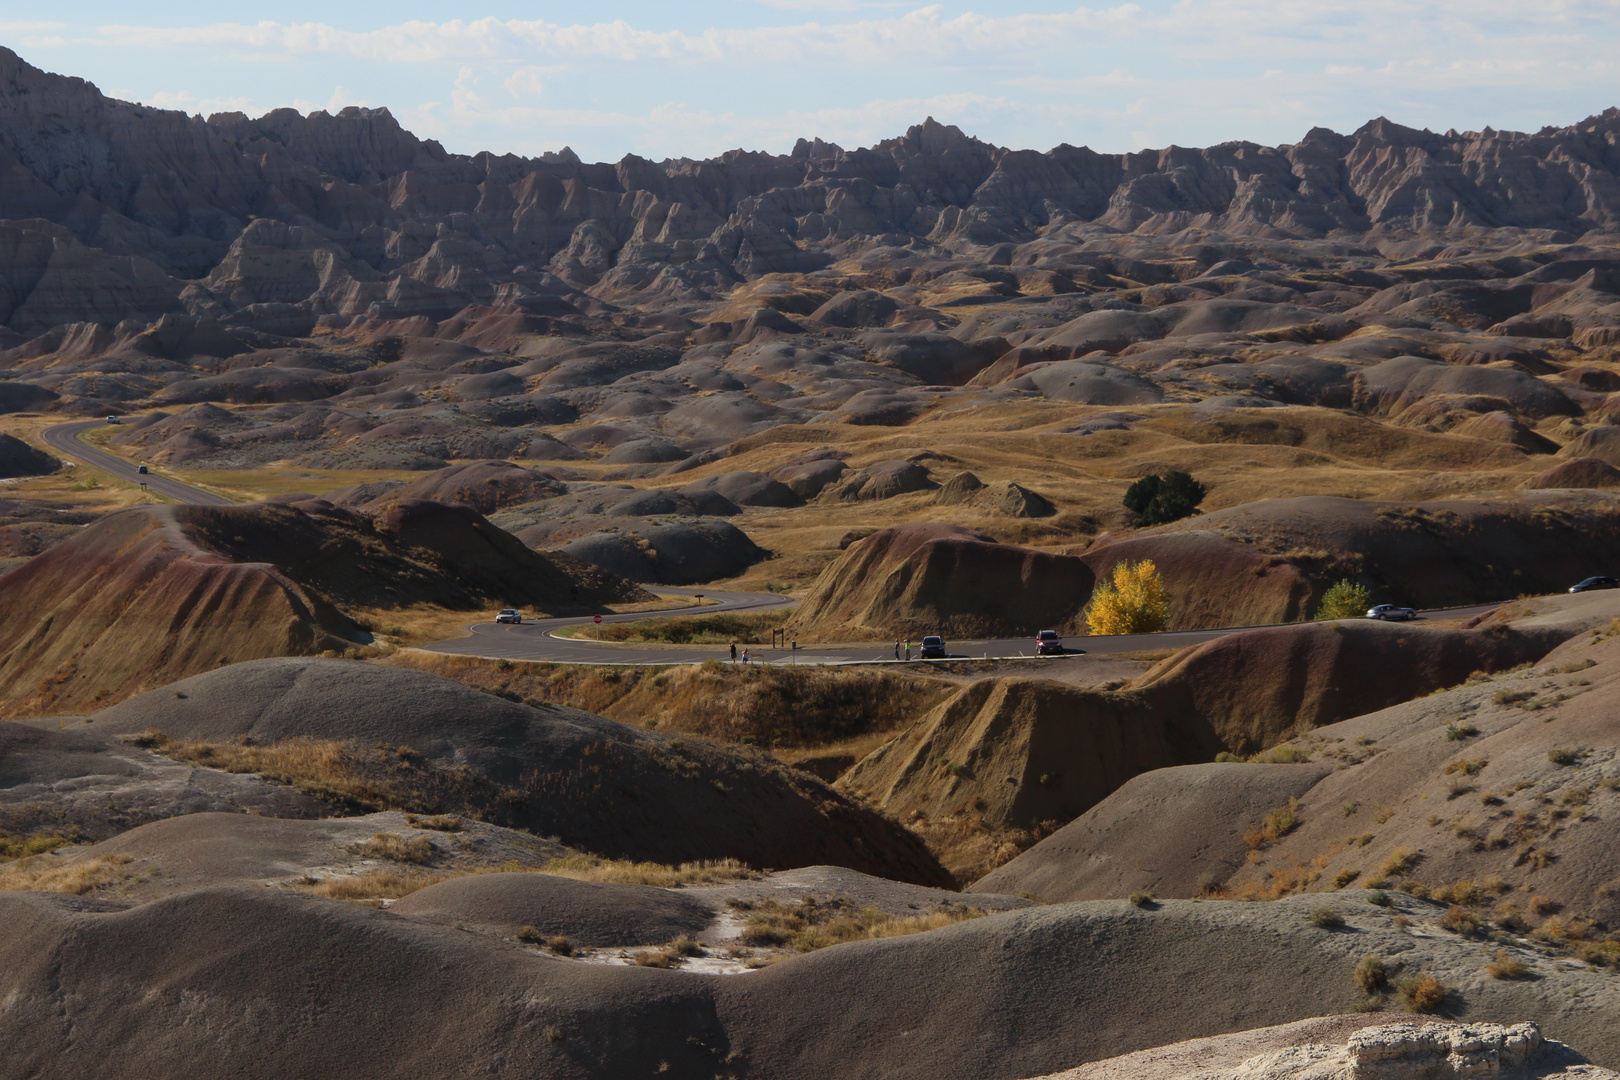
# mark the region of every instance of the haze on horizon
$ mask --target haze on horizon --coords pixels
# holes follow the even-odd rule
[[[1413,127],[1524,130],[1566,125],[1616,104],[1620,0],[1554,0],[1534,7],[1505,0],[1159,0],[1085,7],[1053,0],[981,0],[923,5],[885,0],[706,0],[680,5],[630,2],[430,4],[425,0],[329,5],[300,0],[276,5],[175,0],[154,11],[90,0],[48,12],[0,9],[0,41],[40,68],[88,79],[112,96],[195,113],[387,106],[406,127],[455,151],[535,154],[569,145],[586,160],[712,156],[735,147],[785,153],[798,137],[819,137],[851,148],[894,136],[929,115],[999,145],[1045,149],[1066,141],[1107,152],[1246,139],[1270,145],[1296,141],[1317,124],[1348,132],[1378,114]]]

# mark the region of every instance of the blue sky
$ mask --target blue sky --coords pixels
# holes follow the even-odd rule
[[[1620,0],[1160,0],[1088,6],[1038,1],[927,4],[830,0],[702,0],[690,3],[425,3],[115,3],[91,0],[51,7],[0,0],[0,41],[39,67],[88,79],[113,96],[191,112],[387,105],[407,127],[458,152],[536,153],[569,145],[588,160],[709,156],[736,147],[785,152],[800,135],[857,147],[894,135],[930,114],[997,144],[1044,149],[1065,141],[1111,152],[1242,139],[1271,144],[1295,141],[1316,124],[1348,132],[1378,114],[1418,127],[1531,129],[1571,123],[1620,101]]]

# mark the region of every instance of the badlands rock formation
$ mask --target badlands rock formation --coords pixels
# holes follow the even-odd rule
[[[356,648],[372,638],[348,613],[428,604],[464,610],[519,606],[562,613],[598,610],[608,601],[641,599],[640,589],[592,568],[556,562],[526,548],[467,507],[406,500],[370,517],[316,501],[292,505],[143,507],[108,516],[0,580],[0,604],[9,612],[33,612],[33,618],[7,618],[0,630],[0,682],[7,688],[0,709],[33,714],[108,704],[144,688],[238,661]]]

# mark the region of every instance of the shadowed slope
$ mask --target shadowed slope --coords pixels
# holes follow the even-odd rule
[[[827,863],[931,885],[950,882],[914,836],[814,779],[760,755],[743,754],[705,741],[644,732],[573,708],[513,703],[434,675],[349,661],[287,658],[240,664],[152,691],[101,712],[76,730],[115,736],[157,728],[177,743],[164,752],[223,768],[234,746],[246,771],[291,771],[271,754],[277,747],[329,747],[329,763],[299,779],[347,804],[466,814],[559,839],[570,846],[609,856],[668,862],[734,857],[757,867],[776,868]],[[221,748],[199,754],[187,740]]]
[[[1620,875],[1613,825],[1620,801],[1612,774],[1616,723],[1613,703],[1620,690],[1620,642],[1600,630],[1620,607],[1613,595],[1585,595],[1532,602],[1543,614],[1517,620],[1528,629],[1561,623],[1568,639],[1530,670],[1514,671],[1318,728],[1291,743],[1311,766],[1198,765],[1141,775],[1061,830],[973,886],[994,893],[1029,888],[1052,900],[1090,899],[1150,888],[1161,895],[1190,896],[1202,891],[1324,888],[1333,882],[1432,888],[1472,881],[1466,903],[1506,904],[1532,921],[1558,908],[1612,925],[1620,919],[1615,883]],[[1297,796],[1292,825],[1261,836],[1265,815]],[[1547,897],[1538,915],[1529,914],[1531,896]]]
[[[1393,627],[1375,623],[1354,622],[1269,628],[1227,636],[1187,649],[1163,662],[1126,691],[1114,692],[1075,688],[1036,679],[995,678],[973,682],[851,768],[837,784],[911,823],[965,815],[987,829],[1051,827],[1083,813],[1141,772],[1211,760],[1222,751],[1250,754],[1302,732],[1461,682],[1475,670],[1499,670],[1539,657],[1565,636],[1557,631],[1491,633]],[[946,855],[948,868],[970,874],[973,866]]]

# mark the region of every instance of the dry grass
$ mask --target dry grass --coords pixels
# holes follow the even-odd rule
[[[943,866],[960,882],[972,882],[984,876],[1042,840],[1064,824],[1060,821],[1042,821],[1031,828],[993,827],[986,824],[981,813],[964,808],[946,816],[930,819],[919,812],[904,821],[905,826],[918,835]]]
[[[1417,852],[1403,848],[1394,850],[1381,866],[1381,877],[1392,878],[1408,873],[1417,863],[1421,857]]]
[[[1388,988],[1389,972],[1384,960],[1375,956],[1365,956],[1356,966],[1353,972],[1353,977],[1358,987],[1366,994],[1376,993]]]
[[[173,740],[158,731],[150,730],[132,741],[173,759],[229,772],[259,774],[342,808],[369,811],[387,809],[421,809],[409,784],[379,773],[378,762],[364,762],[356,750],[340,742],[302,739],[287,740],[266,746]],[[390,766],[404,766],[406,770],[420,755],[408,747],[380,748],[375,752],[387,759]]]
[[[759,878],[763,872],[748,867],[734,859],[715,860],[674,865],[608,859],[581,854],[552,860],[537,870],[542,873],[579,880],[613,883],[646,885],[667,888]]]
[[[423,836],[403,837],[397,834],[379,832],[374,834],[367,840],[351,845],[351,851],[364,857],[385,859],[404,863],[425,864],[430,863],[438,851],[429,839]]]
[[[334,877],[316,881],[307,879],[294,887],[299,891],[326,898],[357,902],[397,899],[429,886],[460,875],[432,874],[390,869],[381,869],[358,875]]]
[[[1336,929],[1343,928],[1346,924],[1345,920],[1336,909],[1329,907],[1317,907],[1310,912],[1309,919],[1313,926],[1324,929]]]
[[[840,897],[819,903],[808,897],[794,905],[771,899],[753,902],[733,901],[731,906],[747,913],[742,934],[743,943],[754,946],[778,947],[801,953],[851,941],[895,937],[928,931],[983,916],[985,912],[977,909],[949,907],[922,915],[905,917],[891,915],[872,907],[858,908]]]
[[[437,883],[455,878],[493,873],[538,873],[589,881],[646,885],[667,888],[761,877],[761,873],[731,859],[675,866],[646,862],[640,863],[582,855],[550,860],[540,867],[510,861],[499,865],[431,873],[400,869],[380,869],[353,876],[337,876],[321,880],[307,878],[293,886],[299,890],[323,897],[361,902],[397,898]],[[354,847],[358,853],[405,861],[383,851],[391,851],[406,855],[421,855],[420,844],[430,844],[426,837],[402,838],[392,834],[380,833]]]
[[[1287,805],[1269,810],[1260,824],[1245,831],[1244,839],[1249,848],[1257,850],[1275,843],[1298,827],[1299,821],[1297,813],[1300,801],[1296,798],[1291,798]]]
[[[1491,977],[1502,980],[1513,980],[1525,978],[1529,973],[1529,967],[1522,959],[1504,952],[1497,952],[1487,966],[1487,972]]]
[[[0,833],[0,863],[45,854],[58,848],[75,843],[75,839],[54,831],[47,833],[36,833],[21,837],[11,837]]]
[[[140,873],[133,858],[122,855],[108,855],[64,863],[43,855],[21,859],[0,869],[0,891],[44,891],[81,895],[105,889],[134,879]]]
[[[657,669],[516,663],[403,651],[383,662],[434,673],[520,701],[569,705],[631,725],[692,734],[727,742],[788,750],[817,749],[900,729],[956,691],[954,683],[921,675],[863,669],[751,667],[714,663]]]

